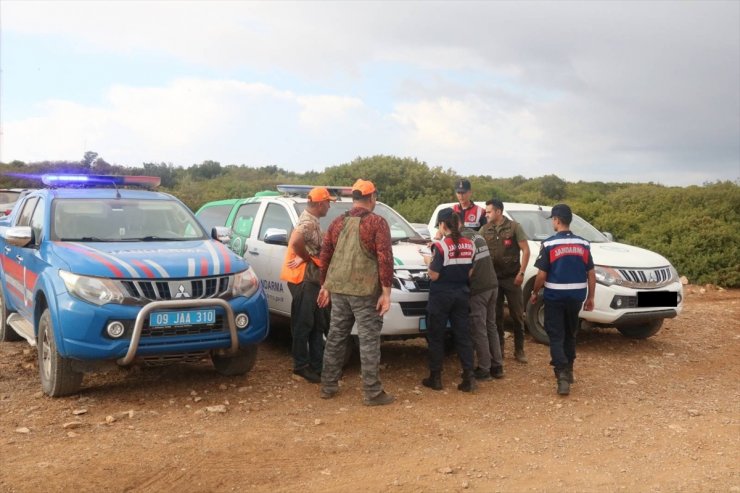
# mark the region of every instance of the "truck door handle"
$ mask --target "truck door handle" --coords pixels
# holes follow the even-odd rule
[[[252,255],[259,255],[259,253],[258,249],[254,248],[256,249],[246,250]]]
[[[4,247],[4,252],[7,254],[11,252],[11,248],[7,246]]]
[[[22,262],[23,261],[23,257],[20,255],[16,255],[16,257],[15,257],[18,262]]]

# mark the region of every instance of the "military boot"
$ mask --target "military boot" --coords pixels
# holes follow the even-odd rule
[[[423,385],[434,390],[442,390],[443,388],[441,377],[441,371],[431,371],[429,376],[421,381]]]
[[[556,370],[557,382],[557,393],[562,396],[569,395],[570,391],[570,383],[568,377],[568,371],[564,369],[562,370]]]
[[[462,376],[462,382],[457,386],[458,390],[465,392],[475,392],[477,389],[477,383],[475,379],[473,370],[464,370]]]
[[[567,373],[567,378],[569,383],[572,384],[575,382],[573,370],[573,365],[571,362],[565,370]]]

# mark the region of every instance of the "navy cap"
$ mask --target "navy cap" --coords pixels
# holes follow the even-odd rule
[[[456,182],[455,187],[455,191],[459,193],[460,192],[466,192],[471,190],[471,186],[470,181],[465,179],[461,179]]]
[[[437,224],[448,219],[454,214],[454,210],[451,208],[443,208],[438,212],[437,219]]]
[[[572,217],[572,212],[570,208],[567,204],[556,204],[552,208],[549,218],[556,217],[560,218],[564,223],[570,224]]]

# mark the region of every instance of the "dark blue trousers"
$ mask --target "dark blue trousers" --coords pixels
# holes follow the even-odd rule
[[[579,315],[583,302],[575,300],[551,301],[544,299],[544,325],[550,341],[551,364],[556,372],[571,366],[576,358],[576,335],[579,324]]]
[[[292,344],[293,366],[296,371],[308,366],[315,372],[320,374],[322,370],[324,344],[323,337],[328,332],[330,308],[318,308],[317,299],[320,287],[318,283],[303,282],[298,284],[287,283],[292,296],[291,311],[291,322]]]
[[[442,371],[444,355],[444,340],[448,319],[453,332],[457,352],[463,370],[473,370],[473,347],[469,324],[469,304],[470,294],[462,289],[457,290],[430,293],[427,307],[428,321],[428,328],[429,364],[430,371]]]

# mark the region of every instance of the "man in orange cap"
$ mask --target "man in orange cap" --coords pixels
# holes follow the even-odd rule
[[[280,278],[286,280],[292,296],[291,318],[293,373],[302,377],[312,383],[319,383],[321,379],[323,356],[323,337],[328,328],[329,308],[319,307],[317,301],[320,287],[319,254],[323,237],[318,219],[327,215],[331,202],[337,200],[323,187],[315,187],[309,192],[307,207],[301,214],[297,224],[291,235]]]
[[[347,343],[356,322],[360,346],[361,370],[365,405],[372,406],[391,404],[396,398],[384,391],[379,377],[380,337],[384,314],[390,309],[390,295],[393,276],[393,257],[389,225],[383,217],[373,213],[377,199],[377,190],[372,182],[360,179],[352,186],[353,208],[345,214],[335,219],[328,228],[321,252],[321,270],[322,286],[319,295],[319,306],[327,306],[331,297],[331,321],[324,354],[321,393],[321,397],[327,399],[337,394]]]

